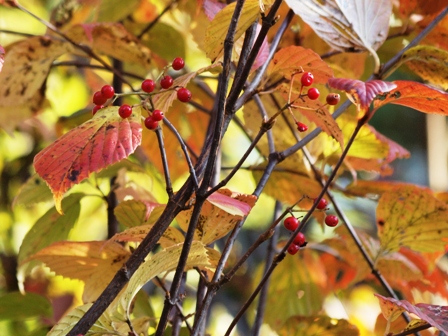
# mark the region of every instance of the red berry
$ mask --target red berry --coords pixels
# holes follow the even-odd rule
[[[290,216],[284,220],[284,224],[285,228],[291,231],[292,231],[296,230],[299,225],[299,223],[298,219],[292,216]]]
[[[299,122],[296,123],[298,131],[300,132],[304,132],[308,130],[308,126],[306,124]]]
[[[325,209],[328,204],[327,200],[323,198],[321,198],[316,208],[320,210],[321,210]]]
[[[172,63],[172,68],[175,70],[179,70],[183,68],[185,64],[185,63],[183,59],[184,58],[178,57],[174,59]]]
[[[333,215],[327,215],[325,218],[325,224],[330,227],[334,227],[338,224],[339,220],[337,216]]]
[[[92,115],[95,115],[96,114],[98,110],[102,109],[104,106],[102,105],[95,105],[92,111]]]
[[[104,85],[101,90],[101,94],[107,99],[108,99],[112,98],[115,94],[114,88],[110,85]]]
[[[332,105],[337,105],[339,103],[340,99],[340,95],[336,93],[329,93],[326,98],[326,100],[327,104]]]
[[[294,255],[300,250],[300,246],[296,244],[292,243],[291,244],[288,248],[287,251],[290,255]]]
[[[146,128],[150,130],[155,130],[158,126],[158,121],[155,120],[150,116],[146,118],[145,119],[144,123]]]
[[[182,102],[187,102],[191,100],[192,95],[190,91],[188,89],[184,88],[180,88],[177,92],[177,98]]]
[[[152,119],[156,121],[160,121],[163,120],[164,116],[163,112],[159,110],[154,110],[151,117],[152,117]]]
[[[102,93],[101,91],[98,91],[94,93],[93,98],[93,103],[96,105],[102,105],[106,103],[107,99]]]
[[[145,92],[149,93],[153,91],[154,91],[155,85],[154,81],[150,79],[146,79],[142,82],[141,87],[144,92]]]
[[[320,93],[318,89],[316,88],[311,88],[309,89],[307,94],[310,100],[315,100],[319,98]]]
[[[299,232],[296,236],[293,241],[293,243],[299,246],[301,246],[305,244],[306,240],[305,235],[301,232]]]
[[[127,118],[131,116],[132,112],[132,107],[126,104],[120,106],[118,111],[120,116],[123,118]]]
[[[171,87],[173,83],[173,79],[172,77],[167,75],[162,78],[160,82],[161,86],[163,89],[167,89]]]
[[[312,85],[313,81],[314,81],[314,77],[312,73],[310,72],[306,72],[302,75],[301,80],[302,87],[303,86],[308,86]]]

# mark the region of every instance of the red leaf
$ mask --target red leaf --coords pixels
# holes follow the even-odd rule
[[[207,17],[210,21],[214,18],[219,11],[223,9],[226,5],[225,3],[222,3],[215,0],[205,0],[203,4],[204,12]]]
[[[99,171],[104,168],[127,157],[134,152],[136,148],[141,142],[140,109],[135,110],[130,118],[124,119],[118,115],[118,107],[103,108],[90,120],[73,129],[36,155],[34,159],[34,166],[37,172],[46,182],[52,191],[58,212],[62,213],[61,202],[64,193],[72,186],[88,177],[90,173]]]
[[[399,307],[405,310],[410,313],[417,315],[421,319],[425,320],[434,327],[445,333],[448,333],[448,306],[443,306],[433,305],[421,303],[414,305],[405,300],[398,300],[391,298],[387,298],[377,294],[374,295],[380,299],[380,300],[392,303],[394,306]]]
[[[342,78],[330,78],[327,83],[332,87],[342,91],[345,91],[349,99],[356,105],[359,112],[358,118],[361,119],[367,112],[371,103],[377,95],[384,93],[388,93],[398,86],[394,83],[379,80],[375,80],[364,82],[357,80]]]
[[[431,87],[427,85],[411,81],[404,81],[398,80],[393,82],[397,87],[393,90],[377,96],[373,101],[375,110],[384,105],[390,103],[410,107],[424,113],[432,113],[448,115],[448,94],[445,92]]]

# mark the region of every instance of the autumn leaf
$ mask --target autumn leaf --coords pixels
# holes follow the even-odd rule
[[[221,238],[227,234],[233,229],[237,222],[247,215],[255,203],[257,198],[255,196],[242,194],[234,193],[227,189],[220,189],[209,197],[205,202],[201,210],[199,222],[194,235],[194,239],[202,242],[208,244]],[[179,222],[179,226],[185,231],[187,231],[193,209],[189,209],[180,213],[176,218]]]
[[[379,80],[375,80],[364,82],[357,80],[341,78],[332,78],[328,80],[328,84],[332,87],[341,91],[345,91],[348,97],[356,106],[358,110],[358,119],[362,118],[366,115],[370,105],[375,98],[380,94],[387,94],[397,87],[396,84]],[[371,112],[370,116],[374,114]]]
[[[5,52],[4,48],[0,45],[0,72],[2,71],[3,63],[4,65]]]
[[[68,333],[79,321],[91,307],[93,303],[88,303],[81,306],[76,307],[64,316],[51,330],[46,336],[66,336]],[[114,321],[112,316],[109,315],[108,311],[105,311],[93,325],[89,330],[89,331],[86,335],[90,336],[109,335],[117,335],[116,323],[119,321]]]
[[[116,242],[140,242],[146,237],[154,225],[143,225],[132,227],[114,235],[110,240]],[[158,243],[164,248],[169,247],[181,243],[185,240],[183,234],[176,228],[169,226],[159,239]]]
[[[409,107],[425,113],[433,113],[437,114],[448,115],[448,93],[431,87],[427,85],[411,81],[406,81],[398,80],[393,82],[396,86],[392,91],[377,95],[373,101],[373,105],[375,110],[384,105],[389,103],[401,105]]]
[[[300,1],[296,0],[286,0],[287,5],[308,24],[312,27],[314,31],[334,49],[342,51],[367,50],[378,59],[375,52],[383,43],[387,38],[389,27],[389,20],[392,13],[392,2],[388,0],[382,0],[378,1],[370,0],[333,0],[322,2],[311,0]],[[376,62],[379,67],[379,60]]]
[[[148,221],[154,209],[162,206],[161,204],[147,201],[133,200],[128,200],[121,203],[114,208],[114,213],[120,223],[128,227],[132,227],[139,226],[143,224],[152,224]]]
[[[336,319],[325,316],[291,316],[284,324],[278,332],[279,336],[313,336],[317,335],[322,336],[337,336],[341,335],[348,336],[356,336],[360,335],[358,328],[354,325],[343,319]]]
[[[166,62],[161,59],[148,48],[142,44],[134,35],[130,33],[119,23],[95,23],[81,24],[69,27],[65,34],[76,43],[80,44],[84,44],[88,46],[97,53],[106,54],[124,62],[139,64],[147,69],[154,65],[162,67]]]
[[[34,254],[23,262],[34,260],[39,260],[43,262],[54,272],[59,275],[73,279],[78,279],[85,282],[83,297],[84,302],[90,302],[96,300],[101,293],[111,280],[115,274],[122,266],[130,256],[130,252],[121,245],[117,243],[106,242],[102,241],[82,242],[74,242],[62,241],[54,243]]]
[[[405,300],[397,300],[393,298],[389,298],[376,294],[375,295],[379,300],[382,313],[386,319],[392,319],[399,312],[408,311],[406,312],[414,314],[421,319],[426,321],[434,327],[445,333],[448,333],[448,319],[446,318],[448,315],[448,306],[443,306],[420,303],[414,305]]]
[[[128,315],[131,313],[130,308],[131,303],[134,297],[143,286],[154,277],[160,274],[174,270],[177,266],[183,245],[184,244],[178,244],[167,248],[149,257],[137,270],[133,275],[125,291],[116,299],[120,300],[123,307]],[[204,245],[201,242],[195,241],[192,244],[187,260],[186,267],[210,267],[211,265]]]
[[[378,233],[381,244],[381,250],[389,252],[397,251],[400,247],[405,246],[416,251],[429,252],[443,250],[448,240],[448,208],[446,204],[436,199],[429,189],[421,188],[414,186],[402,186],[383,193],[378,203],[377,212]]]
[[[281,49],[275,54],[267,69],[267,74],[271,76],[278,74],[290,80],[293,74],[298,73],[296,79],[300,81],[301,71],[308,72],[312,72],[314,77],[314,82],[323,84],[327,83],[328,79],[333,78],[333,70],[321,59],[319,55],[312,50],[297,46],[290,46]]]
[[[18,205],[32,206],[33,205],[40,202],[49,201],[52,199],[52,194],[46,183],[44,181],[38,174],[34,174],[24,183],[15,197],[12,206],[14,207]]]
[[[140,108],[134,109],[131,118],[122,119],[118,114],[118,107],[114,106],[102,109],[91,119],[67,133],[36,155],[34,159],[34,166],[37,172],[46,182],[52,191],[57,210],[62,214],[61,200],[65,192],[72,186],[79,183],[86,178],[93,172],[97,172],[106,167],[132,154],[141,141]]]
[[[448,71],[446,64],[448,61],[448,51],[431,46],[422,45],[411,48],[406,51],[401,58],[400,62],[396,65],[398,66],[405,62],[409,68],[423,79],[433,85],[441,88],[445,90],[448,89]]]
[[[51,318],[53,309],[49,300],[43,296],[32,293],[27,293],[24,295],[18,292],[11,292],[9,293],[3,293],[0,297],[0,321],[7,322],[4,320],[17,321],[22,321],[34,318]]]
[[[207,57],[211,59],[214,62],[216,58],[221,57],[224,47],[224,42],[235,8],[236,3],[231,3],[218,12],[206,29],[204,47]],[[234,37],[234,41],[237,41],[243,34],[255,21],[260,15],[260,8],[258,0],[246,0],[244,3],[235,33]]]

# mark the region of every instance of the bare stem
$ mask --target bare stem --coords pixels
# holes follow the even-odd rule
[[[158,140],[159,148],[161,156],[164,173],[166,186],[166,190],[168,195],[168,198],[171,199],[173,195],[173,190],[170,177],[169,167],[168,163],[164,144],[163,133],[160,127],[158,127],[155,131]]]

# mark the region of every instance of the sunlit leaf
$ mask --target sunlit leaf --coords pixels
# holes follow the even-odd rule
[[[18,292],[11,292],[9,293],[5,293],[0,296],[0,321],[8,320],[13,321],[21,321],[32,318],[44,318],[42,317],[50,318],[52,315],[52,306],[48,299],[40,295],[32,293],[27,293],[25,296]]]
[[[371,181],[357,180],[357,181],[349,185],[346,190],[347,194],[349,195],[362,197],[379,198],[383,193],[395,190],[397,187],[401,187],[412,186],[408,183],[397,182],[393,181]]]
[[[119,23],[108,23],[91,23],[72,26],[65,34],[76,43],[84,44],[90,47],[96,52],[108,55],[124,62],[134,63],[139,64],[147,69],[152,65],[157,65],[161,66],[165,63],[147,47],[140,43],[136,37],[130,33]]]
[[[446,66],[448,59],[448,51],[430,46],[423,46],[417,46],[409,49],[402,55],[401,62],[406,62],[406,64],[409,68],[423,79],[433,85],[443,88],[444,90],[448,89],[448,70]]]
[[[389,26],[389,19],[392,13],[392,2],[388,0],[332,0],[323,2],[311,0],[302,1],[294,0],[287,0],[286,2],[292,10],[302,18],[306,23],[312,27],[319,36],[335,49],[343,51],[366,50],[373,52],[381,46],[387,37]]]
[[[143,286],[154,277],[162,273],[174,270],[178,263],[183,244],[178,244],[165,249],[149,257],[138,269],[133,275],[125,291],[121,296],[121,301],[124,308],[128,315],[130,314],[130,306],[134,297]],[[204,245],[201,242],[193,241],[188,257],[186,267],[207,267],[211,265],[207,256],[207,252]]]
[[[345,91],[349,99],[357,106],[358,112],[358,118],[361,119],[365,115],[368,110],[370,105],[374,99],[376,97],[380,94],[384,94],[386,95],[398,86],[394,83],[377,80],[373,80],[364,82],[357,80],[342,78],[332,78],[327,82],[330,86],[341,91]]]
[[[267,72],[270,76],[278,74],[290,80],[293,74],[298,73],[295,78],[299,83],[301,75],[300,71],[308,72],[308,71],[313,73],[315,83],[325,84],[328,80],[328,79],[333,77],[333,70],[321,59],[319,55],[312,50],[297,46],[289,46],[279,50],[274,56],[268,67]]]
[[[220,195],[212,195],[210,200],[206,200],[201,210],[198,225],[195,232],[194,239],[202,242],[208,244],[219,239],[229,233],[240,220],[249,213],[250,209],[254,206],[257,198],[255,196],[242,194],[234,193],[227,189],[219,189],[216,193]],[[189,209],[180,213],[176,218],[179,222],[179,226],[185,231],[187,231],[193,209]]]
[[[377,220],[382,251],[396,251],[402,246],[406,246],[413,250],[427,252],[443,250],[448,240],[448,206],[434,197],[430,190],[413,186],[403,186],[383,193],[379,201],[377,209]]]
[[[88,303],[81,306],[77,307],[72,310],[61,319],[51,330],[46,336],[66,336],[68,333],[85,314],[89,310],[93,303]],[[90,329],[86,334],[86,336],[115,335],[116,335],[116,329],[114,321],[112,317],[111,317],[106,310],[100,317],[93,325]]]
[[[217,13],[207,28],[206,31],[204,44],[207,57],[213,61],[220,56],[224,48],[224,42],[235,7],[236,3],[231,3],[225,7],[219,12]],[[255,21],[260,15],[259,0],[248,0],[244,2],[242,11],[239,19],[234,38],[235,41],[239,39],[243,34]]]
[[[153,225],[139,225],[141,226],[132,227],[114,235],[110,240],[118,242],[141,242],[147,235],[151,229],[152,229]],[[181,243],[185,240],[183,234],[176,228],[169,226],[160,238],[158,242],[164,248]]]
[[[70,232],[78,220],[80,212],[80,201],[85,195],[81,193],[75,193],[70,195],[62,201],[62,209],[66,212],[64,216],[58,213],[55,207],[54,207],[49,210],[40,218],[36,222],[24,238],[21,245],[18,257],[19,265],[32,254],[37,252],[55,242],[65,240],[67,239]]]
[[[147,222],[153,210],[157,207],[161,206],[161,204],[151,202],[147,201],[133,200],[129,200],[120,203],[114,210],[114,213],[120,223],[128,227],[133,227],[138,226],[144,224],[151,224]]]
[[[448,306],[443,306],[420,303],[414,305],[405,300],[397,300],[393,298],[389,298],[376,294],[374,295],[379,299],[381,308],[383,315],[387,318],[392,315],[394,316],[392,312],[399,311],[406,311],[415,315],[424,320],[430,324],[434,327],[445,333],[448,333],[448,319],[446,318],[448,315]]]
[[[376,320],[374,332],[375,332],[374,336],[384,336],[386,328],[389,328],[390,332],[398,333],[404,330],[409,324],[402,318],[397,319],[392,322],[387,321],[380,312]],[[434,335],[431,331],[427,330],[422,330],[418,332],[422,336],[432,336]],[[420,320],[411,320],[410,325],[414,321],[422,321]]]
[[[48,74],[51,65],[54,59],[65,53],[73,51],[72,45],[67,42],[56,39],[46,36],[36,36],[16,43],[8,47],[4,60],[4,67],[0,74],[0,102],[0,106],[19,106],[28,102],[36,93],[40,89]]]
[[[336,319],[325,316],[291,316],[279,330],[279,336],[313,336],[317,335],[322,336],[356,336],[360,335],[358,328],[354,325],[343,319]]]
[[[12,207],[14,207],[21,204],[26,206],[30,206],[40,202],[49,201],[52,199],[52,194],[48,186],[44,181],[38,174],[33,174],[22,186],[18,193],[14,199]]]
[[[101,293],[111,280],[115,274],[122,266],[130,256],[130,252],[117,243],[106,242],[102,241],[84,242],[71,242],[63,241],[54,243],[31,256],[27,261],[32,260],[39,260],[43,262],[54,272],[59,275],[73,279],[78,279],[85,282],[85,289],[83,295],[84,302],[90,302],[96,300]]]
[[[394,89],[379,95],[373,100],[374,108],[377,109],[382,106],[389,103],[401,105],[409,107],[425,113],[433,113],[437,114],[448,115],[448,93],[417,82],[397,80],[393,82],[396,86]]]
[[[397,305],[392,301],[387,298],[377,294],[374,295],[378,298],[382,314],[383,314],[384,318],[391,322],[392,322],[398,318],[406,309],[403,308]]]
[[[34,166],[37,172],[46,182],[52,190],[57,210],[61,212],[61,200],[65,192],[72,186],[88,177],[90,173],[98,171],[132,154],[141,141],[140,108],[134,109],[131,117],[126,119],[121,118],[118,114],[118,107],[114,106],[102,109],[90,120],[67,133],[36,155],[34,159]]]

